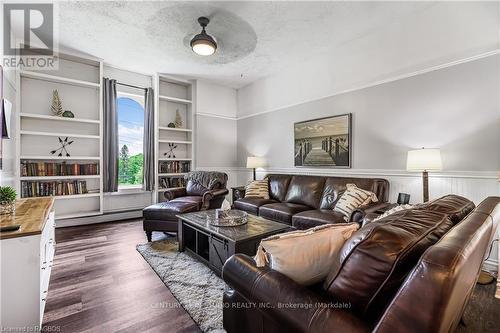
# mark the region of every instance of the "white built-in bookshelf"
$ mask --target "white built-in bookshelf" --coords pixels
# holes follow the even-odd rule
[[[59,69],[49,71],[19,71],[17,83],[17,103],[20,116],[16,118],[17,135],[16,164],[18,178],[17,189],[21,197],[53,195],[56,199],[55,206],[56,220],[103,214],[102,173],[102,81],[103,63],[98,59],[85,58],[68,55],[59,55]],[[75,118],[65,118],[53,115],[51,110],[52,94],[54,89],[58,90],[63,109],[72,111]],[[60,147],[59,138],[63,140],[67,137],[72,143],[66,148],[70,156],[50,153]]]
[[[163,75],[155,75],[155,82],[156,103],[155,108],[156,112],[155,123],[155,140],[156,144],[155,153],[155,190],[154,197],[157,202],[164,201],[163,193],[168,188],[181,186],[187,172],[194,169],[195,156],[194,141],[194,111],[195,107],[194,98],[193,83],[186,80],[182,80]],[[178,110],[182,120],[182,126],[178,127],[172,127],[168,125],[174,123],[177,111]],[[173,150],[173,155],[168,153],[172,145],[176,147]]]

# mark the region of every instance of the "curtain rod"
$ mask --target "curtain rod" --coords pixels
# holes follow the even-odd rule
[[[147,88],[133,85],[129,84],[122,83],[117,81],[116,84],[119,85],[125,86],[129,87],[143,90],[147,90]]]

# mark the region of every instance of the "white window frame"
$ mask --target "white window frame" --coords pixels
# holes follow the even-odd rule
[[[118,185],[118,193],[123,194],[128,194],[145,192],[143,189],[144,184],[142,183],[143,184],[131,185]],[[127,92],[117,91],[117,99],[122,98],[128,98],[133,100],[140,104],[143,108],[143,111],[145,106],[144,96]]]

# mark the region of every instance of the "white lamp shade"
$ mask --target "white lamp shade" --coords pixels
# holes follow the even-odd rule
[[[246,167],[249,168],[258,168],[265,167],[266,165],[266,160],[262,157],[256,157],[250,156],[248,157],[247,158],[247,163]]]
[[[440,151],[439,149],[426,149],[422,148],[422,149],[408,151],[407,160],[407,171],[417,172],[428,171],[437,171],[442,170],[442,163]]]

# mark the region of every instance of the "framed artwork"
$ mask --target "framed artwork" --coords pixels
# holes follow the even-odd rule
[[[351,127],[352,113],[294,123],[294,159],[296,167],[303,167],[326,166],[336,168],[351,168],[352,144]]]

